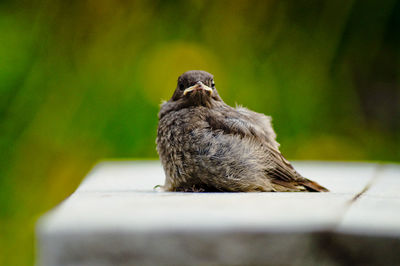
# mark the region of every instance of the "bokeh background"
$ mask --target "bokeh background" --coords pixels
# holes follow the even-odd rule
[[[268,1],[143,1],[81,0],[77,1],[47,0],[2,0],[0,4],[0,265],[31,265],[34,260],[34,225],[38,217],[71,194],[96,161],[105,158],[125,158],[156,159],[155,141],[159,103],[172,95],[178,76],[186,70],[197,69],[207,70],[215,75],[216,85],[225,102],[231,105],[238,103],[257,111],[272,115],[283,153],[290,159],[323,160],[371,160],[400,161],[400,1],[388,0]]]

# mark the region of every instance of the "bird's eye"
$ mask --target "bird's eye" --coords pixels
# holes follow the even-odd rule
[[[184,90],[184,85],[183,84],[179,84],[179,88],[180,90]]]
[[[214,88],[215,88],[215,84],[213,80],[211,83],[211,87]]]

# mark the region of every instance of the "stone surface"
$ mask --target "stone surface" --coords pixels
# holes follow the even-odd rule
[[[371,181],[370,188],[357,199],[350,207],[340,224],[339,231],[346,232],[356,232],[371,235],[383,235],[400,239],[400,167],[396,165],[384,165],[377,168],[375,178]]]
[[[112,161],[99,163],[84,180],[76,192],[57,207],[39,220],[37,229],[38,241],[38,265],[125,265],[148,264],[283,264],[308,265],[313,264],[336,265],[347,263],[400,263],[399,249],[400,245],[400,167],[396,165],[386,165],[371,163],[301,162],[294,163],[296,169],[305,176],[318,182],[330,189],[330,193],[176,193],[155,191],[153,187],[164,182],[164,174],[159,161]],[[387,248],[374,248],[375,252],[364,252],[378,244],[383,244]]]

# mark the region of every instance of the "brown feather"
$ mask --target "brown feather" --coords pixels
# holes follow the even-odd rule
[[[291,191],[289,192],[302,191],[306,191],[306,188],[302,186],[296,186],[296,183],[294,182],[289,182],[277,179],[272,179],[271,182],[273,186],[277,191],[282,192]]]
[[[328,192],[330,191],[326,188],[318,184],[317,182],[309,180],[309,179],[304,178],[299,180],[298,179],[299,184],[300,184],[306,187],[308,191],[317,192]]]
[[[290,191],[300,191],[323,192],[328,192],[329,190],[315,182],[301,176],[279,151],[273,147],[269,147],[272,155],[275,157],[276,167],[267,171],[268,176],[272,177],[271,183],[279,186]]]

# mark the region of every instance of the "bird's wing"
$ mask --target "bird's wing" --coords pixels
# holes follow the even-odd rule
[[[279,150],[279,148],[280,144],[276,141],[276,134],[272,126],[272,118],[263,114],[255,112],[241,106],[237,106],[235,109],[244,119],[248,121],[255,130],[265,139],[265,141],[269,143],[274,147]]]
[[[276,186],[276,191],[327,191],[327,189],[312,181],[302,177],[282,155],[279,150],[279,145],[275,139],[275,134],[270,124],[261,123],[267,119],[257,117],[263,115],[248,110],[247,111],[243,111],[243,107],[240,112],[237,109],[229,110],[226,113],[222,112],[215,112],[206,119],[210,127],[214,130],[222,131],[226,134],[231,134],[238,135],[244,138],[248,137],[260,142],[260,144],[265,148],[266,164],[266,174]],[[244,116],[243,112],[247,112],[248,116]],[[267,133],[268,129],[273,133]],[[264,124],[264,128],[260,126]]]
[[[271,183],[275,186],[278,191],[306,191],[327,192],[328,190],[324,187],[315,182],[301,176],[293,167],[283,156],[280,152],[273,147],[269,146],[268,149],[268,159],[269,161],[268,165],[271,166],[267,168],[266,173],[270,178]]]
[[[258,140],[272,145],[274,148],[279,150],[279,144],[276,140],[276,135],[271,124],[271,118],[259,113],[254,112],[242,107],[234,108],[227,106],[222,106],[220,109],[212,110],[207,120],[211,128],[221,130],[228,134],[236,134],[242,136],[254,137]]]
[[[279,144],[276,140],[276,134],[273,129],[271,121],[271,117],[255,112],[243,107],[239,106],[235,110],[246,117],[250,123],[249,127],[253,127],[258,131],[262,131],[261,138],[265,140],[264,145],[266,146],[271,162],[271,166],[267,171],[267,175],[271,178],[271,182],[276,185],[278,191],[329,191],[315,182],[303,177],[297,172],[286,158],[285,159],[279,150]]]

